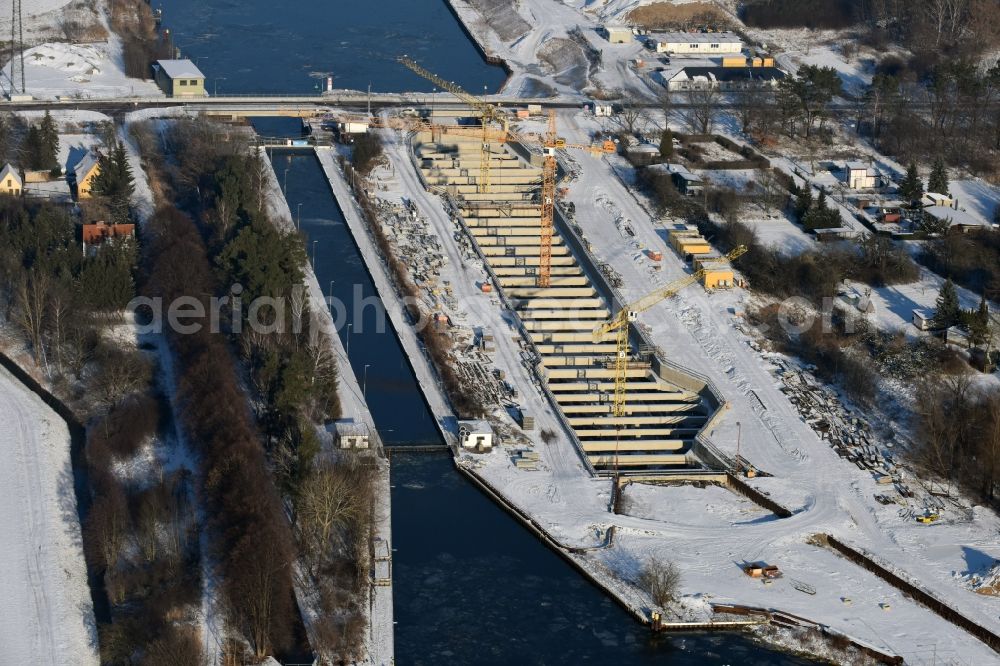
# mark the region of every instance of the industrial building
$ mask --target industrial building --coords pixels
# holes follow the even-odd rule
[[[205,84],[205,76],[191,60],[185,59],[164,59],[156,61],[152,66],[155,81],[165,94],[171,97],[202,97],[206,95]]]
[[[732,32],[665,32],[652,35],[657,53],[706,56],[741,53],[743,48],[743,44],[740,38]]]
[[[775,67],[751,67],[711,66],[709,67],[685,67],[667,80],[666,85],[669,91],[700,90],[713,90],[728,91],[773,88],[785,77],[785,72]]]
[[[481,141],[474,137],[449,136],[433,137],[428,132],[417,135],[416,154],[427,188],[449,195],[465,225],[486,260],[499,289],[513,306],[520,323],[522,353],[536,360],[546,388],[591,464],[599,472],[660,469],[687,465],[690,451],[711,410],[703,394],[704,386],[648,353],[631,354],[626,364],[625,414],[614,416],[616,334],[594,335],[594,329],[608,320],[612,312],[557,227],[553,231],[550,266],[551,284],[540,288],[537,277],[541,261],[541,206],[539,200],[540,168],[515,155],[505,146],[492,146],[489,161],[490,191],[484,193],[478,183],[483,156]]]
[[[613,44],[627,44],[632,42],[634,38],[633,30],[628,26],[616,25],[609,25],[602,28],[608,41]]]

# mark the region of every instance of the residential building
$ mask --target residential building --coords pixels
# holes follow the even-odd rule
[[[11,164],[7,163],[0,172],[0,194],[11,196],[20,196],[23,188],[23,183],[21,177]]]
[[[681,54],[708,56],[741,53],[743,44],[739,37],[730,32],[665,32],[651,36],[655,43],[656,53]]]
[[[847,184],[850,189],[873,189],[876,185],[878,175],[876,171],[866,163],[857,161],[845,163],[845,172]]]
[[[785,73],[776,67],[711,67],[685,67],[668,79],[666,85],[669,91],[700,90],[712,89],[726,91],[773,88],[785,77]]]
[[[923,209],[923,214],[940,221],[947,221],[949,224],[949,231],[956,231],[965,232],[976,229],[989,228],[992,226],[988,222],[965,211],[946,206],[928,206]]]
[[[85,252],[88,247],[92,247],[100,245],[107,241],[112,241],[119,238],[134,237],[135,231],[135,224],[109,224],[103,221],[82,224],[81,237]]]
[[[73,169],[74,182],[77,194],[77,199],[86,199],[92,197],[93,182],[99,173],[100,169],[99,160],[99,154],[89,150]]]
[[[704,189],[703,181],[696,175],[682,165],[677,164],[668,163],[656,165],[649,168],[665,172],[670,175],[672,182],[679,192],[688,196],[694,196],[702,193]]]
[[[933,206],[944,207],[952,207],[956,201],[946,194],[928,192],[923,195],[921,201],[922,207],[929,207]]]
[[[206,95],[204,75],[193,62],[187,59],[166,59],[157,61],[153,65],[154,79],[167,96],[174,97],[200,97]]]
[[[609,42],[613,44],[625,44],[630,43],[634,40],[634,35],[631,28],[627,26],[617,25],[609,25],[604,27],[604,32]]]

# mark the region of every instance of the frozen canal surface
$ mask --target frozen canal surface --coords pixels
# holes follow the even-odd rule
[[[206,87],[211,95],[217,84],[219,93],[316,92],[329,74],[334,76],[334,88],[381,91],[385,92],[430,91],[433,86],[394,61],[399,55],[408,55],[439,75],[475,93],[498,90],[505,78],[504,70],[485,62],[443,0],[339,0],[335,1],[301,0],[278,3],[255,0],[164,0],[164,26],[172,31],[175,44],[185,57],[194,59],[206,75]]]

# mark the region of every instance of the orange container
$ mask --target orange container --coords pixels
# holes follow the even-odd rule
[[[492,291],[492,286],[493,285],[488,282],[483,282],[480,286],[482,292],[485,293],[491,293]]]

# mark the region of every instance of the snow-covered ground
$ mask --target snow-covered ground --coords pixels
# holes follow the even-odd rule
[[[38,99],[75,98],[79,99],[133,96],[162,96],[162,91],[152,82],[125,77],[122,60],[120,39],[113,35],[107,41],[89,44],[47,43],[30,48],[25,53],[25,74],[27,93]],[[9,61],[3,68],[3,78],[9,77],[10,65]]]
[[[70,458],[70,437],[66,424],[35,395],[4,370],[0,370],[0,454],[5,462],[0,468],[0,656],[1,662],[13,664],[97,664],[95,620],[87,580]]]
[[[721,491],[662,488],[630,488],[625,495],[634,499],[630,516],[609,513],[610,481],[586,476],[568,436],[534,447],[542,459],[537,472],[516,469],[507,449],[462,460],[565,546],[594,548],[580,561],[612,591],[639,609],[649,604],[633,584],[644,561],[655,554],[677,562],[683,573],[683,589],[690,601],[710,599],[776,608],[799,614],[919,663],[929,662],[934,651],[939,657],[967,663],[992,663],[996,653],[963,631],[947,623],[864,570],[807,540],[816,532],[830,533],[869,551],[972,619],[996,630],[1000,628],[992,599],[970,592],[963,581],[981,562],[995,556],[1000,523],[993,512],[957,501],[932,527],[916,524],[913,507],[882,506],[873,499],[880,489],[872,475],[843,460],[805,423],[780,389],[769,360],[752,348],[736,314],[746,310],[746,295],[738,291],[708,294],[696,286],[646,312],[639,320],[668,358],[710,379],[730,405],[726,415],[707,435],[721,450],[734,455],[739,422],[744,457],[773,476],[751,482],[794,513],[793,517],[780,520],[765,512],[755,516],[744,500]],[[577,219],[599,259],[610,263],[625,281],[620,293],[628,301],[646,294],[651,288],[686,274],[686,265],[665,246],[661,225],[642,196],[626,186],[628,168],[620,158],[572,154],[578,176],[568,184]],[[745,560],[764,560],[780,565],[787,578],[768,586],[747,578],[737,566]],[[389,151],[396,173],[426,214],[416,176],[401,173],[414,168],[390,141]],[[571,141],[587,142],[588,124],[568,111],[560,117],[561,132]],[[453,226],[442,217],[439,235],[453,261],[464,259],[449,237]],[[641,250],[651,247],[664,251],[663,269],[656,271]],[[462,301],[476,318],[496,316],[478,310],[472,294]],[[603,547],[611,526],[617,526],[612,544]],[[622,232],[625,218],[635,235]],[[516,362],[511,375],[519,382]]]

